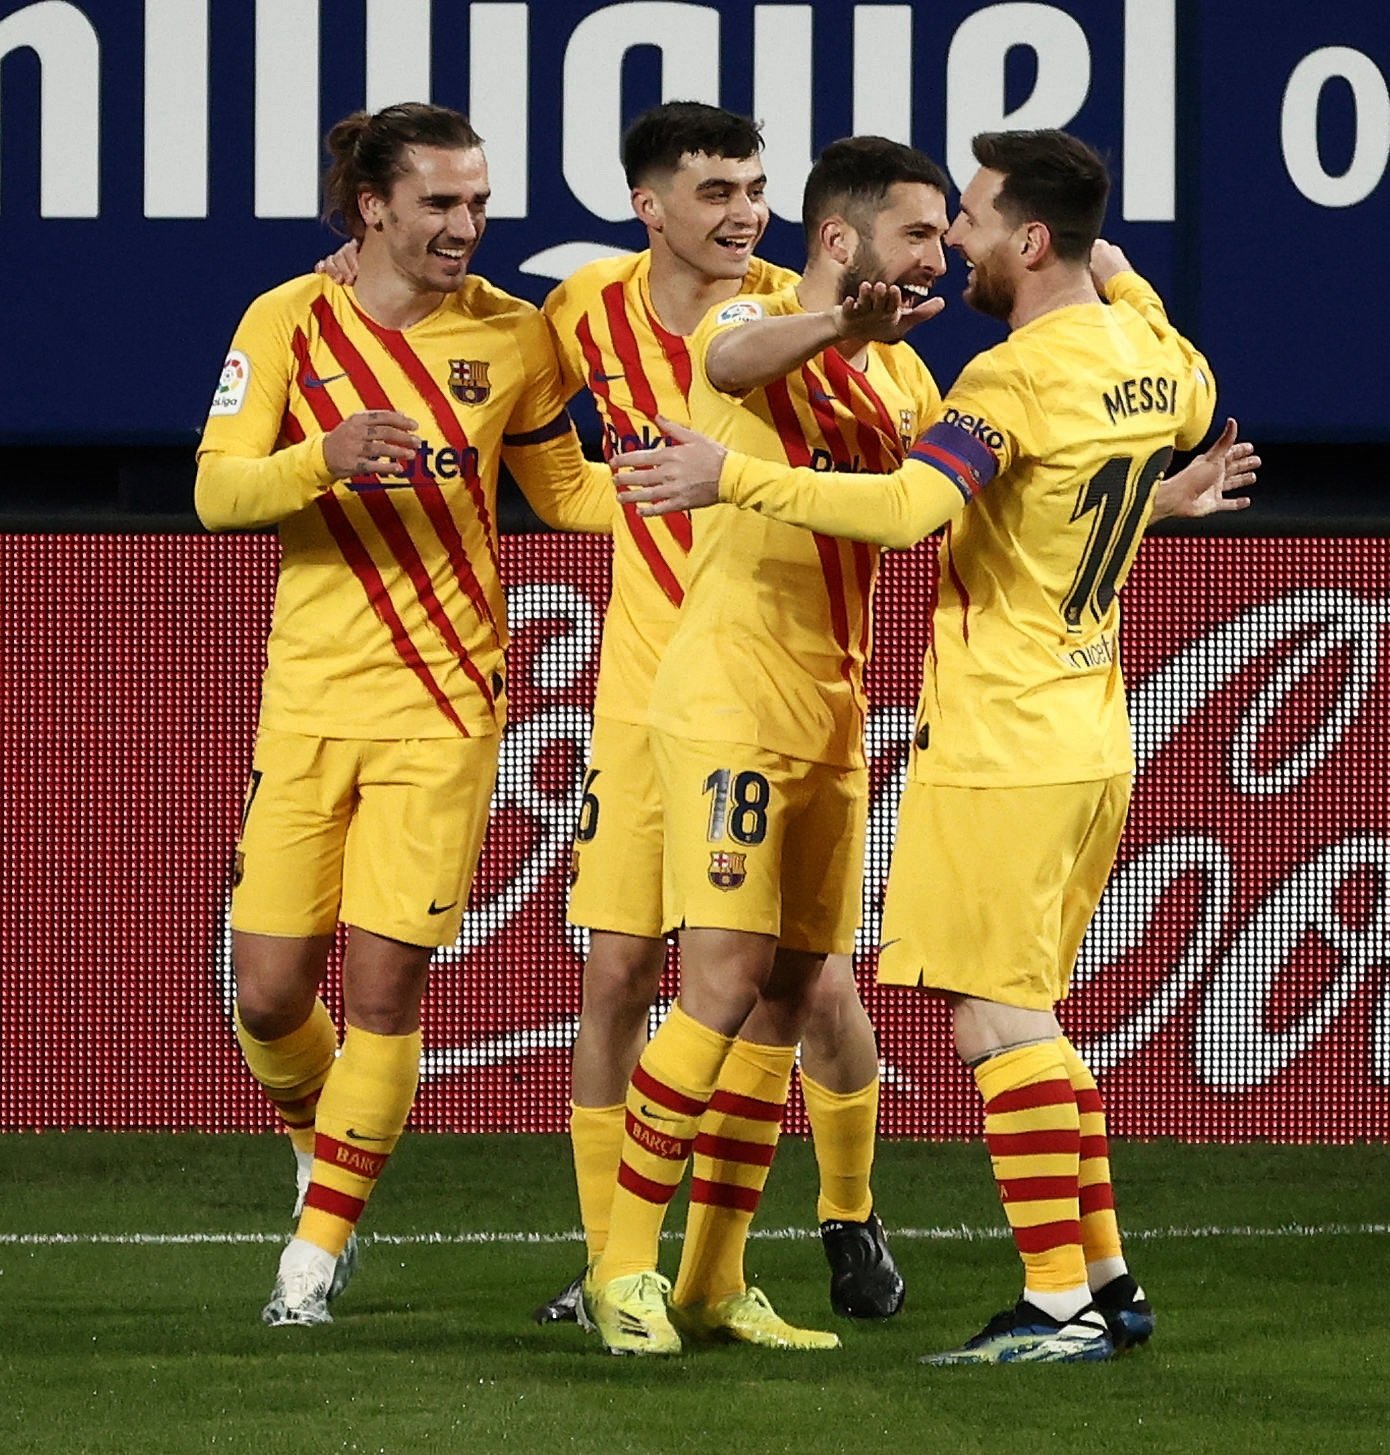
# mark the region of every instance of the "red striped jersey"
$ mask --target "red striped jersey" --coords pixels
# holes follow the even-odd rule
[[[540,514],[552,523],[598,531],[612,527],[613,491],[607,467],[584,463],[564,405],[550,334],[538,310],[472,276],[425,319],[402,331],[384,328],[361,310],[351,290],[312,275],[288,282],[253,301],[236,332],[199,450],[197,509],[209,528],[278,526],[282,551],[260,717],[267,726],[317,736],[391,739],[496,733],[504,720],[505,603],[498,571],[495,484],[503,458]],[[391,409],[416,420],[423,447],[406,473],[362,475],[336,483],[324,463],[322,438],[346,417],[364,409]]]
[[[586,264],[551,293],[543,307],[555,330],[567,398],[584,387],[593,395],[603,429],[605,458],[661,440],[656,414],[687,421],[693,369],[687,339],[667,330],[658,318],[649,293],[650,252],[645,251]],[[629,505],[616,523],[612,589],[603,634],[594,713],[632,723],[645,724],[655,672],[672,634],[684,594],[691,537],[690,518],[683,514],[645,520]],[[796,274],[754,258],[742,286],[746,292],[763,295],[794,281]]]
[[[871,605],[879,548],[822,535],[727,506],[715,506],[697,515],[686,603],[658,673],[650,722],[687,739],[751,744],[794,758],[843,766],[862,766],[866,703],[863,674],[871,646]],[[852,367],[837,350],[828,349],[790,375],[737,401],[711,387],[701,364],[715,335],[750,318],[801,312],[793,286],[760,298],[742,296],[708,314],[691,340],[696,365],[690,412],[694,426],[748,456],[821,471],[881,472],[895,470],[940,402],[939,391],[919,356],[908,345],[869,345],[863,370]]]

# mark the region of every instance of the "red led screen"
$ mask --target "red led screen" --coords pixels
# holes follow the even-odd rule
[[[1067,1027],[1100,1074],[1117,1134],[1195,1138],[1384,1139],[1390,1126],[1390,544],[1383,540],[1154,540],[1145,545],[1126,594],[1124,646],[1141,767],[1122,860],[1082,955]],[[251,1130],[272,1125],[231,1036],[225,912],[231,853],[249,752],[275,566],[274,543],[265,537],[2,537],[4,798],[0,811],[0,1129],[67,1127]],[[438,957],[426,1008],[424,1079],[413,1125],[439,1131],[563,1130],[568,1048],[577,1015],[581,939],[563,926],[563,890],[608,576],[604,543],[557,537],[513,537],[502,542],[513,618],[512,710],[491,834],[459,944]],[[871,738],[876,784],[862,943],[871,947],[931,596],[931,552],[890,557],[880,586]],[[978,1132],[978,1097],[952,1057],[942,1008],[909,992],[874,988],[868,948],[860,972],[885,1064],[882,1129],[889,1136],[954,1137]]]

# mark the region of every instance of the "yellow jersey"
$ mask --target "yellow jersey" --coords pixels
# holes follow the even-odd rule
[[[605,460],[627,450],[651,447],[662,439],[656,415],[687,421],[693,368],[688,340],[661,324],[649,295],[650,253],[645,251],[586,264],[549,294],[543,309],[554,330],[567,399],[583,388],[591,392],[601,421]],[[612,589],[604,623],[594,714],[636,724],[645,724],[657,668],[673,631],[685,588],[693,529],[686,513],[644,520],[633,506],[625,506],[615,523]],[[742,285],[754,295],[770,292],[795,280],[795,274],[754,257]]]
[[[269,727],[316,736],[391,739],[496,733],[504,722],[506,617],[498,566],[496,488],[499,463],[504,459],[536,511],[551,524],[597,531],[611,530],[613,490],[607,467],[585,463],[564,404],[550,332],[537,309],[472,276],[423,320],[403,330],[387,329],[368,316],[351,290],[315,274],[290,281],[254,300],[236,331],[199,449],[196,506],[209,529],[278,525],[282,555],[263,686],[261,721]],[[408,470],[335,479],[324,462],[323,438],[347,416],[365,409],[393,410],[416,420],[423,445]]]
[[[1172,327],[1155,292],[1137,274],[1125,273],[1110,281],[1109,302],[1058,308],[1026,324],[968,364],[902,470],[886,482],[770,471],[761,461],[730,455],[721,477],[721,498],[798,524],[885,544],[906,545],[950,521],[940,548],[940,582],[909,773],[917,781],[964,786],[1028,785],[1093,780],[1133,770],[1134,762],[1118,648],[1119,598],[1173,447],[1194,448],[1212,421],[1215,384],[1207,360]]]
[[[697,515],[685,605],[658,672],[650,723],[683,738],[754,745],[792,758],[844,767],[863,766],[867,706],[863,671],[872,643],[871,605],[879,554],[875,546],[833,538],[752,513],[718,506]],[[940,394],[920,357],[906,344],[868,346],[863,369],[855,368],[836,349],[827,349],[787,377],[735,399],[714,389],[704,370],[705,354],[716,335],[749,319],[801,312],[793,286],[768,296],[741,296],[709,313],[692,339],[691,420],[696,428],[747,454],[812,471],[886,472],[897,467],[940,404]]]

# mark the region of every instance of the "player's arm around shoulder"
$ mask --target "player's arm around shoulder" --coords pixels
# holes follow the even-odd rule
[[[295,363],[293,349],[294,319],[307,285],[324,286],[316,279],[300,279],[260,296],[251,304],[236,331],[216,386],[198,453],[195,506],[201,522],[211,530],[260,527],[277,523],[309,503],[337,478],[325,459],[322,433],[313,433],[278,450]]]

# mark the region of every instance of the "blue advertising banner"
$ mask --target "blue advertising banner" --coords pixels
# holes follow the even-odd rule
[[[230,334],[248,301],[337,246],[317,217],[322,133],[346,111],[423,98],[467,110],[486,141],[494,196],[478,269],[500,286],[536,301],[578,264],[602,252],[643,246],[617,159],[621,129],[642,108],[673,97],[713,101],[763,120],[773,222],[761,251],[793,267],[800,261],[799,192],[815,152],[839,135],[870,131],[911,141],[944,162],[958,187],[971,176],[970,135],[999,127],[1067,126],[1104,151],[1117,177],[1106,231],[1161,289],[1177,321],[1208,351],[1222,384],[1222,405],[1259,439],[1390,440],[1390,413],[1379,363],[1390,320],[1376,277],[1390,223],[1390,29],[1381,0],[1341,0],[1325,5],[1253,0],[1236,7],[1188,0],[1072,0],[1068,3],[776,3],[538,0],[0,0],[0,230],[5,328],[0,360],[0,441],[191,444],[200,428]],[[999,330],[958,302],[958,275],[947,275],[948,311],[913,337],[944,383]]]

